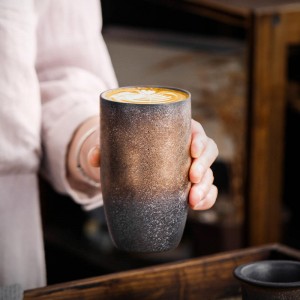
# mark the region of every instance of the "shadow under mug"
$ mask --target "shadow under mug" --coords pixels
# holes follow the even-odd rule
[[[182,237],[186,222],[188,209],[188,197],[190,186],[188,175],[191,161],[190,154],[191,130],[191,102],[190,93],[181,89],[171,88],[183,92],[187,95],[187,99],[179,102],[147,104],[130,103],[113,101],[105,98],[105,92],[100,95],[100,124],[101,132],[100,136],[101,158],[101,183],[106,219],[110,235],[116,247],[121,250],[129,252],[159,252],[171,250],[177,247]]]
[[[252,263],[244,264],[239,266],[234,269],[234,276],[240,281],[242,290],[242,300],[293,300],[300,299],[300,262],[289,260],[265,260],[263,261],[259,261]]]

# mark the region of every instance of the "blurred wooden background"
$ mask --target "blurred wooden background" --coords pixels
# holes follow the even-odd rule
[[[300,73],[299,47],[295,44],[286,46],[284,74],[279,74],[286,77],[286,82],[278,85],[282,90],[276,95],[268,89],[255,99],[252,88],[255,81],[266,79],[259,73],[254,77],[258,61],[266,56],[255,57],[260,53],[253,45],[254,33],[254,16],[248,1],[220,4],[220,1],[139,1],[101,0],[104,20],[103,33],[120,85],[148,84],[176,86],[189,90],[192,94],[192,112],[195,119],[202,123],[208,135],[216,140],[221,154],[214,164],[215,182],[219,189],[218,201],[212,209],[204,212],[190,212],[184,236],[179,248],[168,253],[138,256],[119,252],[112,245],[107,231],[103,209],[97,209],[88,213],[84,212],[67,197],[57,194],[41,179],[42,207],[49,283],[61,282],[198,256],[269,242],[282,242],[295,247],[300,247],[297,237],[300,215],[297,193],[297,176],[290,175],[299,170],[297,136],[300,125]],[[262,26],[271,26],[276,34],[281,25],[280,10],[276,9],[267,15]],[[268,132],[260,139],[261,125],[276,131],[275,122],[278,127],[278,135]],[[266,122],[265,115],[277,111],[279,105],[281,109],[279,117]],[[284,10],[284,21],[294,12]],[[265,105],[259,106],[264,94],[267,100]],[[275,99],[284,94],[284,104]],[[255,124],[252,113],[255,109],[258,117]],[[271,80],[273,75],[269,69],[266,81]],[[246,5],[235,7],[237,3]],[[267,144],[271,137],[273,142]],[[270,154],[270,159],[264,159]]]

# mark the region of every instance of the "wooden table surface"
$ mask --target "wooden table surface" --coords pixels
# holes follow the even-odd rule
[[[258,247],[247,248],[198,258],[189,259],[184,261],[159,265],[136,270],[122,272],[81,280],[48,286],[31,290],[25,291],[24,300],[43,299],[70,299],[74,300],[78,299],[128,299],[132,300],[137,299],[149,300],[166,299],[202,299],[206,300],[213,299],[240,299],[240,285],[233,275],[234,268],[241,264],[260,260],[275,259],[281,259],[300,260],[300,251],[278,244],[269,244]]]

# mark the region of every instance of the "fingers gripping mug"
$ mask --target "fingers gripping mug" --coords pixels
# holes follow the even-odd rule
[[[191,131],[191,100],[190,93],[184,90],[168,87],[140,86],[138,87],[123,87],[103,92],[100,97],[101,159],[101,181],[105,212],[110,235],[116,247],[122,250],[132,252],[158,252],[170,250],[176,248],[180,242],[186,222],[188,207],[188,197],[190,186],[188,175],[191,162],[190,153]]]

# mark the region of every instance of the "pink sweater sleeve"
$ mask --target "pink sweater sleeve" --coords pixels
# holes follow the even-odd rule
[[[37,26],[37,56],[36,67],[41,90],[42,108],[42,129],[43,157],[42,168],[43,172],[57,190],[62,193],[66,193],[72,196],[74,200],[89,210],[102,204],[100,192],[95,190],[95,195],[92,199],[81,193],[72,189],[68,183],[66,176],[66,157],[68,145],[76,128],[88,118],[99,114],[99,96],[102,90],[118,86],[107,49],[101,35],[101,9],[98,0],[47,0],[36,2],[39,14]]]

